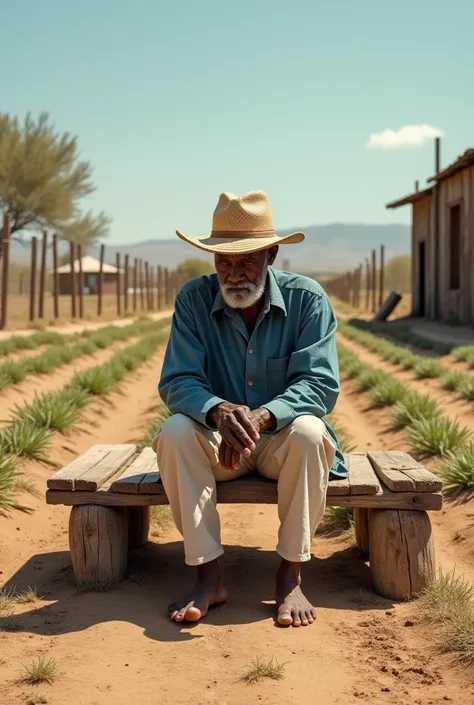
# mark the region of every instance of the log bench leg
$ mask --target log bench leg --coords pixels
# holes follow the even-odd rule
[[[369,526],[369,544],[370,564],[375,590],[384,597],[394,600],[408,600],[416,596],[432,582],[435,577],[435,564],[434,545],[431,525],[428,513],[421,511],[371,510]]]
[[[369,555],[369,509],[359,508],[354,508],[354,526],[356,542],[357,546],[364,555]]]
[[[125,576],[127,561],[128,537],[128,525],[126,513],[126,508],[116,508],[94,505],[73,506],[71,511],[69,527],[69,540],[72,564],[77,584],[96,586],[120,582]]]
[[[129,548],[135,548],[140,546],[147,542],[148,538],[150,521],[150,506],[138,506],[136,507],[127,507],[128,529],[128,542]]]

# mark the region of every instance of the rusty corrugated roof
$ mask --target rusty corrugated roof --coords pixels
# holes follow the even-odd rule
[[[474,148],[469,148],[450,165],[433,176],[428,179],[429,182],[435,182],[443,180],[474,164]]]
[[[426,197],[432,193],[433,187],[429,187],[420,191],[417,191],[398,200],[388,203],[385,207],[389,209],[394,209],[414,202],[422,198]]]

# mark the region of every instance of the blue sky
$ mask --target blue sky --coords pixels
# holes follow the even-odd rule
[[[446,164],[474,143],[474,93],[470,88],[474,67],[474,3],[470,0],[451,0],[450,4],[416,0],[397,0],[396,5],[375,0],[321,2],[316,0],[240,0],[237,4],[223,0],[39,0],[0,0],[2,59],[0,65],[0,110],[15,114],[47,110],[59,128],[78,135],[82,156],[92,162],[97,190],[87,206],[107,211],[113,218],[111,243],[173,237],[176,227],[191,234],[206,232],[220,191],[266,190],[271,198],[275,223],[280,228],[332,222],[409,222],[410,210],[386,211],[383,204],[412,191],[414,181],[433,174],[433,141],[418,147],[370,150],[366,145],[372,133],[425,123],[444,131],[441,163]]]

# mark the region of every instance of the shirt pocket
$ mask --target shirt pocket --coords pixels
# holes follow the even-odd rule
[[[287,380],[287,375],[290,358],[289,356],[277,359],[267,359],[267,381],[269,397],[269,400],[271,400],[285,391],[288,385]]]

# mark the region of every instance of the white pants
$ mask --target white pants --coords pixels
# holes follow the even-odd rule
[[[158,465],[176,525],[184,540],[185,558],[187,565],[198,565],[217,559],[223,552],[220,536],[220,521],[216,506],[216,481],[232,480],[255,469],[264,477],[278,481],[278,511],[280,522],[277,551],[282,558],[292,562],[310,561],[312,538],[324,514],[329,472],[334,460],[335,449],[324,424],[319,418],[307,415],[298,417],[288,426],[274,435],[262,434],[256,449],[249,458],[242,459],[240,469],[230,472],[224,471],[217,460],[221,436],[183,414],[175,414],[165,422],[153,440],[152,446],[157,454]]]

